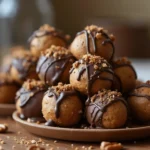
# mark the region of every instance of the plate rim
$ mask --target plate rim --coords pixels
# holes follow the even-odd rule
[[[72,128],[56,127],[46,126],[34,123],[31,123],[20,119],[17,115],[17,111],[13,112],[12,116],[15,121],[28,126],[36,127],[44,129],[49,129],[60,130],[72,132],[72,131],[79,132],[96,132],[94,131],[99,132],[115,132],[128,131],[143,130],[145,129],[150,130],[150,126],[135,127],[133,128],[127,128],[111,129],[88,129]]]

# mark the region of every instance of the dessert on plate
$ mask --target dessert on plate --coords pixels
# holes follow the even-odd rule
[[[56,125],[64,127],[67,127],[72,126],[78,124],[83,114],[82,115],[83,110],[83,106],[82,101],[78,94],[75,90],[73,86],[69,84],[65,84],[59,83],[57,84],[59,85],[50,87],[46,93],[43,99],[42,106],[42,111],[44,118],[48,121],[53,121]]]
[[[0,104],[14,104],[15,102],[15,97],[16,93],[20,87],[20,86],[12,77],[5,73],[0,73]]]
[[[67,47],[68,45],[68,41],[70,38],[70,36],[69,35],[65,35],[62,31],[58,30],[53,27],[48,25],[49,24],[46,24],[42,26],[32,34],[28,41],[29,41],[30,49],[32,53],[36,56],[38,56],[42,53],[40,52],[43,51],[50,47],[52,45]]]
[[[72,67],[70,71],[70,84],[78,91],[89,96],[91,96],[96,93],[100,90],[105,89],[111,89],[113,81],[113,73],[111,65],[103,58],[102,57],[89,54],[85,55],[80,59],[75,62]]]
[[[47,89],[46,85],[41,81],[39,81],[32,79],[27,79],[29,80],[25,81],[21,88],[16,94],[16,105],[17,111],[20,117],[20,118],[24,119],[31,118],[38,118],[42,117],[42,101],[44,94]]]
[[[75,59],[71,53],[70,51],[65,48],[58,46],[56,46],[52,45],[52,46],[44,51],[41,55],[37,64],[36,70],[38,75],[40,79],[50,86],[55,85],[57,85],[58,82],[69,83],[69,71],[72,66],[72,65],[75,60]]]
[[[120,89],[117,89],[123,92],[124,93],[126,93],[130,91],[135,88],[136,84],[137,75],[134,68],[133,67],[131,63],[127,58],[123,57],[124,58],[121,58],[114,60],[112,64],[114,73],[115,82],[116,86],[117,84],[116,89],[119,83],[120,85]]]
[[[70,50],[74,56],[78,59],[82,58],[84,56],[82,55],[88,54],[97,55],[102,57],[109,61],[113,59],[114,54],[115,50],[114,43],[113,43],[115,38],[114,37],[112,34],[108,34],[108,31],[100,27],[94,25],[90,25],[92,26],[88,26],[82,31],[77,33],[76,37],[75,38],[71,44],[70,46]]]
[[[150,120],[150,81],[146,81],[148,82],[142,83],[139,85],[137,85],[135,89],[130,93],[129,94],[128,99],[127,99],[133,118],[141,122],[149,122]]]
[[[29,120],[28,118],[34,118],[35,121],[41,118],[45,119],[45,125],[58,127],[79,128],[85,128],[90,130],[92,128],[110,129],[125,128],[129,123],[129,118],[131,121],[138,120],[142,124],[150,122],[150,83],[149,81],[145,83],[139,80],[135,70],[130,61],[126,58],[115,58],[114,36],[108,33],[104,28],[93,25],[88,26],[82,31],[78,33],[70,45],[68,45],[68,36],[48,25],[42,25],[39,30],[35,31],[29,39],[30,48],[29,51],[25,50],[21,50],[13,51],[11,56],[10,69],[7,74],[7,76],[0,75],[0,92],[4,92],[0,96],[0,103],[10,103],[14,102],[14,96],[18,88],[18,83],[22,86],[16,95],[16,106],[18,114],[21,119]],[[11,95],[7,95],[8,91],[11,91]]]
[[[30,79],[38,79],[38,76],[36,72],[36,66],[38,58],[39,57],[34,56],[30,51],[24,50],[20,50],[22,51],[18,51],[15,53],[13,53],[13,56],[11,65],[10,74],[14,80],[16,80],[18,83],[22,84],[25,80]]]
[[[86,105],[86,117],[91,126],[97,127],[110,128],[119,128],[124,126],[127,121],[128,117],[128,111],[127,104],[125,100],[120,92],[107,90],[101,90],[103,91],[99,91],[98,94],[96,94],[90,98],[90,103]]]

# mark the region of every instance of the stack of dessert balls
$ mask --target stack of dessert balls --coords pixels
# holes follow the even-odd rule
[[[94,25],[88,26],[82,31],[77,33],[77,34],[73,41],[69,45],[69,35],[65,35],[62,31],[56,29],[48,25],[44,25],[32,34],[28,41],[30,50],[26,50],[21,47],[16,47],[11,51],[11,55],[6,56],[1,66],[0,81],[1,84],[0,89],[0,103],[16,103],[18,115],[21,119],[33,120],[38,123],[41,120],[45,120],[45,125],[51,126],[68,127],[80,127],[83,123],[90,128],[109,128],[111,129],[125,127],[130,120],[143,124],[150,122],[150,82],[143,83],[138,81],[136,73],[130,61],[126,58],[120,58],[116,59],[114,55],[115,51],[114,41],[115,39],[113,35],[108,33],[108,31],[100,27]]]

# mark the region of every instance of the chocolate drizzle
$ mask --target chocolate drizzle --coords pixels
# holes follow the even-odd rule
[[[110,65],[106,62],[104,63],[106,63],[108,67],[106,67],[99,69],[95,70],[94,67],[94,65],[92,64],[85,63],[85,66],[80,69],[77,77],[77,80],[80,81],[81,77],[86,70],[88,83],[87,90],[88,98],[86,102],[88,104],[90,101],[90,97],[92,96],[91,89],[92,85],[94,82],[94,81],[98,79],[103,80],[109,81],[113,83],[113,79],[111,78],[103,77],[99,76],[101,75],[101,73],[105,72],[109,73],[113,75],[114,74],[112,70],[111,69]],[[80,65],[81,64],[84,63],[81,61],[83,61],[82,59],[78,61]],[[72,73],[74,69],[73,67],[70,71],[70,73]],[[101,63],[97,64],[98,66],[99,68],[101,65]]]
[[[34,38],[38,38],[46,36],[52,36],[61,38],[63,41],[67,43],[67,41],[64,34],[62,34],[64,33],[58,30],[56,31],[52,31],[40,30],[36,30],[31,36],[30,38],[29,36],[28,42],[31,43]]]
[[[133,92],[129,94],[129,96],[142,97],[147,99],[150,100],[150,95],[142,94],[138,94],[137,91],[133,91]],[[150,88],[150,84],[148,83],[144,83],[146,84],[142,84],[136,87],[135,90],[137,89],[144,88]]]
[[[22,88],[18,91],[15,99],[17,100],[20,99],[20,107],[22,107],[22,108],[26,106],[26,105],[34,95],[38,93],[44,91],[42,92],[46,91],[46,87],[42,87],[44,88],[35,88],[31,90],[28,90],[24,88]]]
[[[123,90],[121,82],[121,80],[114,72],[114,76],[112,88],[114,90],[122,91]]]
[[[86,105],[90,100],[91,95],[92,97],[91,93],[91,89],[92,85],[96,79],[105,80],[109,80],[107,81],[113,82],[113,79],[104,77],[100,77],[100,74],[104,72],[107,72],[113,75],[113,71],[107,68],[108,69],[104,69],[96,71],[96,73],[95,74],[91,76],[91,75],[93,72],[93,65],[87,65],[86,63],[86,69],[88,81],[88,90],[87,88],[88,96],[88,100],[86,101]]]
[[[127,108],[127,104],[125,100],[123,99],[125,98],[119,97],[115,97],[115,99],[110,101],[107,99],[103,100],[105,101],[101,101],[97,100],[100,98],[97,94],[94,99],[94,102],[92,102],[88,105],[85,107],[89,107],[87,108],[91,111],[88,111],[87,116],[88,117],[92,118],[91,119],[91,124],[95,126],[96,125],[97,127],[97,125],[102,127],[103,126],[102,123],[102,117],[104,113],[108,107],[109,106],[114,103],[118,101],[120,101],[124,103]]]
[[[36,64],[36,61],[31,60],[33,59],[27,59],[23,58],[19,59],[21,58],[15,58],[14,60],[13,58],[12,65],[12,66],[16,68],[19,73],[19,77],[21,80],[25,80],[27,76],[30,69],[31,68],[34,66],[35,68]],[[27,66],[24,66],[24,64],[27,64]]]
[[[132,70],[135,76],[135,79],[137,79],[137,75],[135,70],[131,64],[116,64],[116,63],[111,64],[113,65],[113,70],[114,70],[114,76],[120,85],[119,89],[116,90],[122,91],[123,90],[123,87],[122,87],[122,82],[119,76],[115,73],[115,69],[121,68],[121,67],[128,67],[131,68],[131,70]],[[114,83],[115,84],[115,83]],[[115,86],[115,85],[114,86]]]
[[[87,54],[96,54],[97,50],[96,41],[96,34],[99,33],[104,37],[106,38],[102,43],[102,45],[104,45],[108,43],[109,44],[112,46],[112,56],[110,58],[111,61],[114,55],[115,49],[115,48],[113,43],[109,36],[102,30],[98,31],[96,31],[88,32],[87,30],[83,30],[83,31],[77,33],[77,36],[83,34],[85,34],[86,38],[86,46]],[[90,49],[90,44],[89,46],[90,42],[89,44],[89,38],[91,38],[93,47],[93,53]]]
[[[113,68],[115,69],[123,67],[128,67],[132,69],[134,73],[135,77],[135,79],[137,79],[137,75],[135,70],[131,64],[113,64]]]
[[[37,65],[36,72],[38,73],[45,83],[52,85],[56,85],[59,81],[60,83],[60,78],[63,73],[68,65],[69,61],[72,60],[74,61],[74,57],[70,54],[66,56],[63,56],[65,57],[59,59],[57,58],[51,57],[49,58],[45,56],[41,56]],[[49,69],[51,69],[54,71],[49,71]]]
[[[59,95],[55,92],[53,88],[51,88],[47,91],[48,97],[54,97],[55,101],[56,101],[55,112],[56,118],[59,118],[60,114],[59,111],[60,113],[59,109],[60,111],[60,106],[63,100],[68,97],[71,96],[75,95],[76,97],[77,94],[74,90],[70,91],[62,91]]]

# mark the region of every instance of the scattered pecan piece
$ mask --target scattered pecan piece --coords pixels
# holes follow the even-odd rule
[[[122,144],[121,143],[113,142],[109,142],[103,141],[102,143],[101,141],[100,150],[122,150],[123,148]]]

